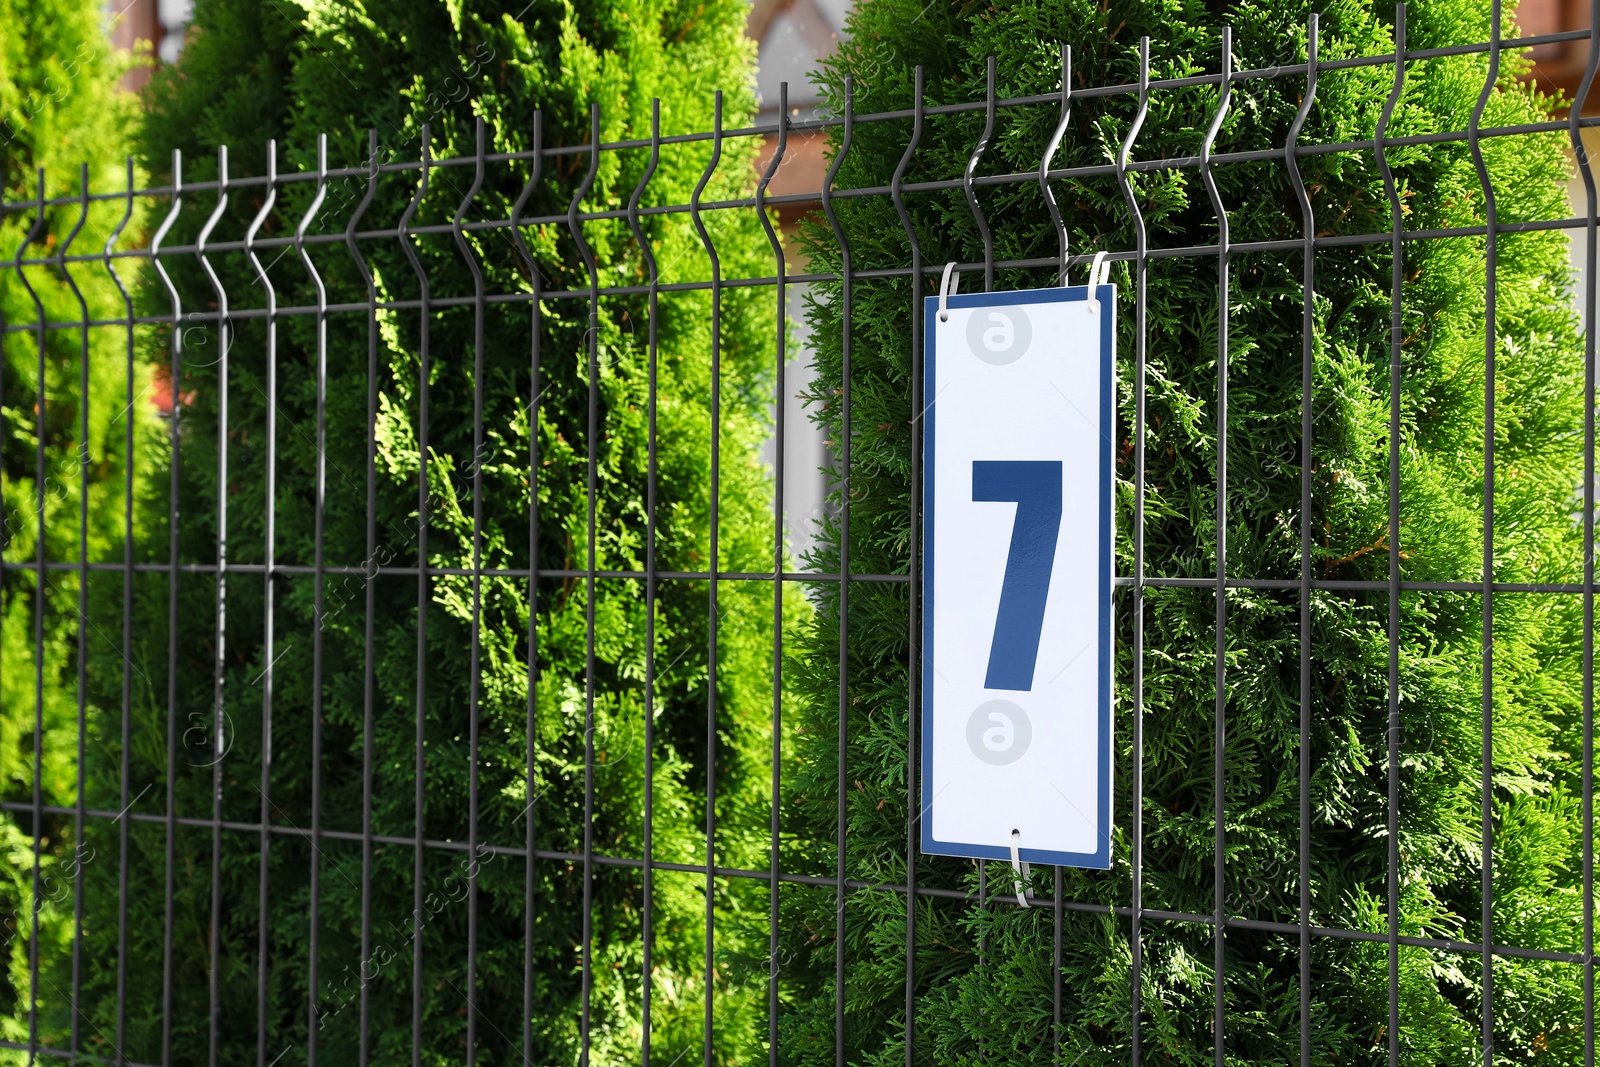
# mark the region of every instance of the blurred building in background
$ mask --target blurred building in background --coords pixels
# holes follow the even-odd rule
[[[110,34],[115,48],[134,52],[142,41],[153,55],[162,62],[173,62],[181,50],[183,34],[192,10],[192,0],[110,0],[107,9],[110,19]],[[149,80],[149,69],[141,67],[128,73],[123,82],[128,88],[138,90]]]
[[[746,32],[758,42],[757,89],[761,124],[773,124],[778,119],[782,86],[787,83],[788,117],[795,128],[790,131],[782,167],[774,176],[768,192],[774,196],[819,191],[826,170],[824,133],[808,128],[817,117],[821,97],[812,79],[824,59],[833,52],[845,31],[851,0],[753,0]],[[815,205],[799,204],[782,206],[778,211],[787,231],[792,229],[798,218]],[[776,147],[776,138],[769,138],[759,164],[764,172]]]
[[[852,0],[753,0],[746,33],[758,43],[757,92],[760,124],[776,124],[783,100],[790,124],[783,158],[767,189],[770,196],[820,193],[826,172],[827,132],[814,128],[822,98],[812,78],[842,38]],[[785,528],[797,564],[814,545],[823,519],[833,509],[826,499],[832,458],[823,431],[809,420],[809,411],[799,395],[811,384],[813,355],[805,323],[806,285],[792,285],[786,296],[791,327],[786,350],[784,393],[785,436],[783,457],[778,457],[774,439],[764,447],[766,463],[783,473]],[[792,272],[804,270],[804,257],[794,238],[801,218],[821,205],[815,199],[780,205],[777,212],[786,239],[786,266]],[[768,136],[758,159],[758,173],[766,173],[777,147],[777,136]]]
[[[791,118],[802,121],[814,118],[820,98],[812,80],[822,60],[833,52],[844,32],[845,21],[851,6],[850,0],[753,0],[747,28],[747,34],[758,42],[758,65],[757,86],[763,123],[776,120],[780,84],[787,82]]]
[[[1530,77],[1545,93],[1561,95],[1567,102],[1575,98],[1589,57],[1589,40],[1574,40],[1541,45],[1529,51],[1536,64]],[[1588,0],[1522,0],[1517,9],[1517,28],[1514,32],[1522,36],[1540,36],[1590,29],[1590,9]],[[1587,232],[1583,229],[1568,230],[1575,283],[1573,294],[1574,306],[1582,313],[1588,287],[1594,283],[1587,270]],[[1587,194],[1581,178],[1575,176],[1568,181],[1568,195],[1575,215],[1585,215]],[[1582,133],[1585,147],[1592,159],[1600,149],[1600,130],[1586,128]],[[1591,91],[1581,111],[1586,115],[1600,114],[1600,91]]]
[[[1532,77],[1546,92],[1560,91],[1568,100],[1575,96],[1589,56],[1589,41],[1576,40],[1538,46],[1529,52],[1536,64]],[[1588,29],[1590,24],[1589,0],[1522,0],[1517,9],[1517,32],[1519,36],[1541,36]],[[1600,105],[1591,100],[1585,109],[1588,114],[1600,110]]]

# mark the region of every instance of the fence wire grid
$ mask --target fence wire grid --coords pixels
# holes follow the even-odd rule
[[[1,1046],[19,1056],[127,1064],[316,1062],[326,1060],[527,1062],[556,1029],[583,1065],[634,1046],[639,1062],[781,1060],[784,893],[830,894],[840,945],[855,900],[905,898],[905,1063],[931,1062],[917,1035],[919,900],[952,910],[1015,907],[1015,896],[962,886],[917,876],[919,487],[914,447],[904,567],[876,574],[851,570],[851,286],[896,278],[909,315],[944,265],[924,262],[904,198],[944,196],[977,221],[986,257],[958,265],[994,289],[998,270],[1050,284],[1096,251],[1070,252],[1070,188],[1101,183],[1124,199],[1133,241],[1108,256],[1126,267],[1136,502],[1116,609],[1133,640],[1131,671],[1118,667],[1118,845],[1132,890],[1116,904],[1043,893],[1032,901],[1053,923],[1053,1062],[1075,1062],[1062,1033],[1062,928],[1073,913],[1105,917],[1130,937],[1127,1061],[1164,1060],[1141,1044],[1141,942],[1149,922],[1206,930],[1222,977],[1232,932],[1289,938],[1299,953],[1299,1063],[1315,1062],[1315,948],[1327,941],[1387,947],[1387,1026],[1373,1041],[1393,1065],[1402,1060],[1401,949],[1417,948],[1481,973],[1481,1062],[1496,1062],[1495,963],[1517,957],[1581,970],[1583,1063],[1594,1064],[1593,783],[1596,180],[1581,134],[1597,117],[1486,127],[1482,100],[1465,130],[1388,137],[1408,67],[1449,56],[1486,55],[1493,89],[1503,54],[1591,36],[1589,30],[1408,51],[1400,7],[1394,53],[1319,61],[1314,18],[1306,62],[1236,71],[1227,35],[1214,72],[1152,80],[1146,40],[1138,81],[1018,98],[988,98],[937,106],[896,109],[724,130],[720,95],[712,129],[663,135],[658,101],[650,137],[604,142],[598,107],[586,142],[490,152],[480,119],[472,152],[434,158],[427,126],[417,156],[384,158],[374,132],[367,161],[330,167],[325,137],[305,168],[234,176],[227,161],[172,160],[170,183],[108,191],[40,172],[35,197],[4,203],[2,218],[29,220],[2,276],[32,299],[35,318],[2,323],[6,350],[36,349],[34,378],[0,380],[1,435],[32,442],[32,469],[6,470],[0,586],[15,599],[0,647],[8,725],[24,761],[3,787],[20,905],[6,928],[14,1022]],[[1319,578],[1312,565],[1312,471],[1302,465],[1298,576],[1237,574],[1219,538],[1209,578],[1144,573],[1147,273],[1165,259],[1214,260],[1226,294],[1231,258],[1262,253],[1303,259],[1303,442],[1313,437],[1317,253],[1386,245],[1392,257],[1388,516],[1400,530],[1403,249],[1420,242],[1481,240],[1488,264],[1485,370],[1494,381],[1496,241],[1540,229],[1584,234],[1582,580],[1495,581],[1493,385],[1487,389],[1482,579],[1402,581],[1402,537],[1388,538],[1386,581]],[[1301,734],[1309,734],[1315,596],[1387,593],[1388,665],[1386,927],[1320,926],[1311,907],[1312,754],[1301,745],[1297,916],[1245,917],[1225,885],[1228,590],[1298,598]],[[1582,928],[1565,949],[1493,939],[1493,606],[1497,595],[1582,598]],[[813,604],[837,605],[840,664],[847,664],[852,586],[900,586],[909,641],[903,882],[856,874],[845,828],[845,732],[856,680],[840,669],[837,866],[793,865],[784,801],[788,647]],[[1401,933],[1400,629],[1404,597],[1433,591],[1482,597],[1482,937],[1457,941]],[[1143,896],[1144,601],[1159,588],[1216,592],[1215,905],[1208,914],[1147,907]],[[1403,149],[1539,136],[1569,137],[1586,207],[1576,216],[1500,223],[1483,164],[1484,225],[1409,231],[1387,153]],[[785,405],[798,337],[790,296],[834,284],[844,328],[843,434],[832,444],[835,509],[804,519],[785,508]],[[1138,111],[1113,161],[1052,167],[1060,129],[1036,171],[993,173],[987,163],[997,121],[1133,99]],[[965,173],[858,189],[833,184],[859,130],[903,130],[908,161],[940,121],[984,117]],[[766,794],[725,794],[730,730],[718,654],[749,655],[757,633],[768,665]],[[1299,168],[1304,158],[1360,156],[1382,169],[1392,227],[1368,234],[1319,231]],[[1299,238],[1230,243],[1217,170],[1281,164],[1302,208]],[[1218,211],[1217,241],[1148,248],[1134,180],[1167,171],[1197,175]],[[1371,67],[1393,71],[1393,92],[1370,138],[1301,144],[1320,78]],[[1229,151],[1216,141],[1224,113],[1262,84],[1294,82],[1303,103],[1281,147]],[[1190,89],[1216,93],[1215,119],[1192,155],[1137,159],[1151,101]],[[1061,243],[1058,255],[999,258],[982,201],[1032,188]],[[906,228],[910,261],[854,265],[837,205],[860,197],[891,203]],[[700,336],[701,426],[663,408],[659,329]],[[799,129],[833,132],[837,152],[821,189],[769,194]],[[811,271],[774,224],[778,208],[811,210],[837,241],[841,271]],[[720,524],[728,471],[762,469],[761,436],[776,450],[757,526]],[[705,508],[699,567],[660,567],[661,515]],[[838,532],[839,568],[811,568],[787,547],[802,520]],[[670,430],[704,452],[706,484],[657,465],[657,441]],[[732,307],[769,331],[759,360],[723,361]],[[657,203],[652,177],[673,158],[703,168],[691,194]],[[834,1060],[853,1059],[845,1016],[852,961],[836,954]],[[1218,421],[1226,442],[1230,301],[1217,299]],[[357,351],[364,391],[330,391],[330,349]],[[698,955],[702,972],[667,990],[651,959],[659,938],[663,959]],[[1231,1021],[1225,979],[1213,982],[1214,1063],[1224,1064]],[[772,257],[719,259],[718,236],[761,232]],[[704,751],[668,758],[655,735],[697,721]],[[657,631],[667,597],[699,605],[700,630]],[[93,270],[114,280],[123,304],[90,307],[77,280]],[[536,931],[571,922],[566,965],[534,952]],[[595,247],[638,242],[640,271],[607,270]],[[641,178],[599,203],[590,194],[626,158]],[[626,468],[606,442],[631,434],[648,452],[645,469]],[[567,988],[575,1014],[552,1024],[535,1007]],[[491,659],[525,679],[520,691],[484,687]],[[767,947],[764,958],[730,959],[721,934]],[[414,486],[409,509],[384,502],[384,478]],[[638,824],[597,817],[610,789]],[[624,968],[608,940],[627,934],[643,946]],[[1229,505],[1225,454],[1216,490],[1218,529]],[[336,504],[360,515],[329,534],[325,512]],[[656,915],[668,891],[703,907]],[[558,420],[539,414],[546,395],[572,402]],[[1586,100],[1600,57],[1592,47],[1578,99]],[[912,336],[915,404],[920,405],[920,335]],[[540,677],[546,663],[578,666],[564,680]],[[126,460],[114,479],[96,479],[108,455]],[[388,369],[395,352],[417,371],[409,381]],[[51,615],[70,636],[53,660]],[[446,981],[461,1010],[435,1008]],[[663,813],[656,775],[675,782]],[[485,400],[497,384],[521,407]],[[603,1037],[609,1017],[640,1021]]]

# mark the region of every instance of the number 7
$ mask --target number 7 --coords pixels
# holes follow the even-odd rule
[[[1062,463],[1058,461],[973,461],[972,498],[975,502],[1013,502],[1017,505],[987,669],[985,688],[1031,691],[1059,532],[1062,509]]]

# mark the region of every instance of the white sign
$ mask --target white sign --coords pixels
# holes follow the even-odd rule
[[[924,483],[925,500],[922,752],[922,848],[924,853],[1010,860],[1014,831],[1024,861],[1102,869],[1110,867],[1113,481],[1115,288],[1101,284],[1091,302],[1087,287],[949,296],[944,319],[936,296],[926,300]]]

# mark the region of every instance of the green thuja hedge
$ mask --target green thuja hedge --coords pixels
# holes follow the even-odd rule
[[[1311,922],[1379,939],[1315,939],[1311,964],[1312,1063],[1387,1061],[1387,601],[1381,587],[1319,590],[1312,599],[1311,734],[1299,736],[1299,598],[1290,586],[1228,593],[1225,881],[1229,916],[1291,924],[1298,920],[1299,753],[1311,746]],[[1314,443],[1301,450],[1301,257],[1298,251],[1234,254],[1230,292],[1229,575],[1291,581],[1299,576],[1300,477],[1311,463],[1314,578],[1379,583],[1388,577],[1389,250],[1384,242],[1324,248],[1316,253]],[[914,64],[925,65],[928,106],[983,99],[986,56],[997,55],[1000,96],[1059,93],[1061,44],[1074,46],[1073,88],[1137,82],[1139,36],[1149,35],[1153,79],[1217,72],[1221,26],[1233,27],[1235,71],[1304,61],[1306,4],[1023,0],[989,7],[864,0],[822,82],[836,113],[853,75],[857,114],[911,107]],[[1061,1028],[1052,1027],[1052,911],[920,897],[916,907],[915,1062],[939,1065],[1048,1063],[1058,1037],[1062,1063],[1129,1062],[1131,928],[1126,918],[1070,911],[1064,915]],[[1493,942],[1580,953],[1580,598],[1503,592],[1493,606]],[[1495,580],[1568,583],[1581,578],[1582,342],[1570,301],[1566,235],[1547,231],[1498,236]],[[1400,613],[1400,934],[1412,937],[1480,941],[1481,600],[1475,592],[1406,591]],[[1405,581],[1476,583],[1482,580],[1485,242],[1480,236],[1405,245],[1399,566]],[[1144,603],[1144,907],[1194,915],[1213,911],[1214,597],[1205,587],[1149,589]],[[1204,580],[1215,574],[1217,261],[1201,256],[1150,261],[1145,573]],[[1215,975],[1209,926],[1149,919],[1143,926],[1142,1046],[1145,1063],[1212,1063],[1214,983],[1224,980],[1228,1062],[1299,1062],[1299,936],[1236,926],[1226,930],[1227,973]],[[797,890],[785,903],[787,1062],[833,1063],[836,952],[845,952],[844,1061],[883,1065],[904,1063],[905,897],[869,889],[848,897],[841,945],[830,893]],[[906,572],[910,550],[909,467],[916,442],[910,341],[919,289],[898,278],[855,282],[850,567],[859,572]],[[849,604],[848,874],[870,885],[905,882],[908,608],[905,586],[855,584]],[[809,694],[788,794],[794,869],[834,872],[839,663],[837,593],[824,590],[813,630],[789,676]],[[1480,956],[1404,946],[1399,953],[1400,1061],[1418,1065],[1480,1063]],[[1582,1049],[1581,971],[1575,966],[1499,955],[1494,961],[1494,1062],[1573,1063]],[[1482,225],[1486,208],[1467,145],[1459,140],[1390,150],[1408,231]],[[1117,591],[1116,803],[1111,872],[1063,872],[1067,900],[1125,907],[1131,898],[1132,612],[1127,589]],[[1500,223],[1566,217],[1564,134],[1484,139]],[[1389,205],[1370,149],[1300,158],[1321,235],[1386,234]],[[1483,54],[1410,62],[1391,137],[1464,130],[1489,68]],[[1281,157],[1215,167],[1234,242],[1299,240],[1302,219]],[[1133,185],[1154,249],[1214,244],[1218,224],[1196,171],[1136,172]],[[1389,66],[1322,72],[1302,142],[1370,141],[1393,79]],[[1281,150],[1305,83],[1297,76],[1236,83],[1216,151]],[[1132,571],[1135,351],[1131,275],[1121,266],[1119,282],[1118,573]],[[1195,156],[1219,98],[1215,84],[1154,92],[1133,159]],[[1056,184],[1076,253],[1134,248],[1131,219],[1113,176]],[[1057,242],[1036,183],[979,188],[999,259],[1056,256]],[[926,264],[983,259],[979,230],[959,191],[906,196]],[[1134,94],[1077,99],[1056,166],[1110,164],[1135,116]],[[887,196],[835,201],[857,270],[906,265],[911,250]],[[979,174],[1035,171],[1060,112],[1051,105],[1002,110]],[[830,435],[841,435],[841,304],[826,283],[810,310],[820,370],[811,398]],[[1391,11],[1341,0],[1321,8],[1323,60],[1391,51]],[[837,176],[844,187],[888,186],[905,149],[910,122],[858,124]],[[907,182],[960,175],[984,124],[982,112],[930,118]],[[1487,40],[1487,4],[1424,0],[1409,12],[1411,49]],[[1557,103],[1517,80],[1523,61],[1507,53],[1483,116],[1485,128],[1547,120]],[[922,886],[975,892],[980,878],[974,862],[926,857],[917,866]],[[809,231],[814,270],[840,266],[832,235],[820,223]],[[1053,284],[1043,269],[998,271],[999,290]],[[831,528],[814,566],[836,569],[842,530]],[[993,864],[987,886],[1008,893],[1010,870]],[[1051,894],[1051,873],[1036,871],[1036,891]]]
[[[716,863],[758,868],[765,854],[773,612],[770,587],[723,582],[714,620],[706,581],[663,578],[656,597],[652,745],[646,746],[646,590],[643,580],[601,577],[588,601],[589,461],[596,461],[594,569],[642,573],[647,562],[650,388],[657,383],[655,563],[661,571],[770,570],[774,550],[769,476],[759,456],[771,401],[774,316],[754,289],[723,292],[718,366],[712,362],[712,300],[705,290],[663,295],[654,322],[644,296],[604,297],[598,315],[597,435],[590,433],[588,274],[564,216],[589,167],[590,105],[599,105],[601,139],[649,138],[652,97],[661,97],[664,134],[711,128],[715,90],[726,90],[725,125],[746,126],[753,107],[741,3],[489,1],[303,4],[202,0],[181,60],[151,83],[140,150],[159,183],[181,149],[185,183],[217,177],[216,145],[231,145],[230,178],[266,174],[268,139],[277,137],[280,174],[315,169],[318,133],[334,167],[362,164],[375,127],[380,162],[418,159],[427,122],[433,158],[473,154],[475,119],[487,120],[489,154],[530,149],[540,115],[544,145],[572,150],[549,159],[522,210],[542,292],[569,295],[486,306],[481,350],[474,347],[473,272],[448,223],[506,218],[530,178],[527,162],[493,162],[466,208],[473,167],[433,168],[404,240],[393,234],[419,185],[417,169],[384,172],[358,229],[390,234],[360,241],[379,300],[414,303],[366,314],[367,286],[341,240],[305,245],[336,309],[327,319],[325,410],[319,413],[315,317],[283,313],[270,349],[265,284],[239,245],[269,195],[262,182],[232,186],[207,247],[232,317],[225,332],[214,316],[151,337],[146,356],[169,372],[178,421],[173,532],[162,483],[143,557],[191,568],[140,574],[132,771],[137,800],[130,862],[127,1056],[142,1062],[238,1062],[375,1062],[459,1063],[473,1040],[478,1064],[579,1060],[584,910],[586,677],[593,648],[593,851],[604,857],[643,855],[646,764],[653,778],[653,857],[683,866],[705,864],[706,785],[715,770]],[[644,885],[638,866],[600,863],[594,870],[590,1063],[628,1062],[641,1055],[641,986],[649,981],[655,1057],[699,1056],[707,1000],[718,1012],[718,1047],[751,1046],[764,989],[719,963],[705,983],[706,878],[691,870],[654,873],[652,956],[643,957]],[[287,237],[311,208],[315,182],[282,183],[258,233],[260,260],[281,310],[315,305],[312,278]],[[164,260],[187,315],[223,306],[193,250],[219,194],[185,192]],[[115,1033],[117,928],[111,910],[86,922],[85,1027]],[[682,213],[643,220],[665,283],[705,280],[711,267],[690,219]],[[727,277],[770,272],[770,248],[753,212],[705,214]],[[490,294],[527,294],[533,280],[508,232],[466,229],[464,239]],[[624,219],[584,223],[602,287],[643,283],[646,263]],[[706,141],[665,147],[643,203],[687,203],[712,154]],[[583,210],[624,206],[648,162],[643,150],[604,154]],[[721,948],[740,945],[740,912],[765,907],[765,887],[719,880],[711,890]],[[368,189],[365,175],[334,180],[307,233],[340,236]],[[727,199],[752,182],[749,141],[726,145],[704,199]],[[102,807],[113,809],[120,744],[98,740],[89,753]],[[217,643],[219,533],[226,504],[226,635]],[[170,315],[167,290],[150,277],[141,296],[145,314]],[[168,856],[166,792],[180,818],[234,822],[228,830],[178,823]],[[715,561],[710,520],[713,434],[721,445]],[[424,333],[408,239],[435,301]],[[466,851],[479,845],[535,845],[537,857]],[[477,586],[465,573],[477,553],[488,573]],[[536,545],[528,516],[531,484],[539,501]],[[420,642],[418,565],[437,569],[422,591]],[[529,555],[546,574],[529,597]],[[717,713],[714,755],[706,737],[712,695]],[[315,490],[319,463],[327,480],[320,517]]]
[[[78,668],[106,677],[106,688],[90,706],[91,718],[115,723],[122,706],[121,617],[113,611],[100,633],[78,624],[80,607],[121,595],[122,577],[108,574],[83,583],[76,571],[32,569],[42,554],[49,562],[123,560],[129,493],[138,499],[159,458],[153,453],[155,416],[147,400],[149,378],[124,328],[84,330],[76,325],[87,319],[120,321],[128,311],[113,279],[98,264],[74,263],[13,267],[13,260],[99,253],[123,219],[126,203],[114,201],[8,211],[0,219],[0,425],[0,800],[32,803],[36,777],[44,805],[70,808],[81,796],[77,756]],[[91,0],[3,0],[0,4],[0,198],[17,205],[38,196],[37,168],[44,168],[46,198],[78,198],[86,178],[96,193],[124,189],[129,176],[124,165],[137,117],[135,98],[116,84],[128,65],[105,38],[103,5]],[[37,993],[36,1033],[67,1036],[73,1025],[67,996],[75,959],[93,953],[73,940],[74,872],[105,860],[108,838],[78,833],[72,816],[6,811],[0,823],[0,1041],[27,1043],[30,1011]],[[140,208],[122,230],[124,248],[142,231]],[[84,885],[90,904],[108,907],[114,931],[115,904]],[[36,938],[34,835],[40,839]],[[0,1051],[0,1063],[25,1062],[26,1054]],[[124,260],[117,268],[130,284],[138,271]],[[66,326],[43,330],[43,351],[36,330],[41,321]],[[147,528],[141,511],[133,516],[135,535]],[[38,980],[29,966],[37,946]]]

